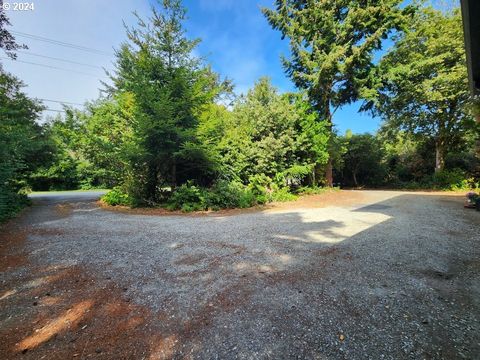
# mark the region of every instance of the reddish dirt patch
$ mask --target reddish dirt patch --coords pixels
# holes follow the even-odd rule
[[[183,257],[175,262],[176,265],[193,265],[204,260],[207,256],[203,254],[197,254],[195,255],[188,255]]]
[[[321,208],[329,206],[346,206],[353,205],[365,202],[367,199],[366,194],[359,191],[332,190],[316,195],[308,195],[300,197],[297,201],[291,202],[276,203],[272,204],[272,210],[298,209],[299,208]]]
[[[22,265],[26,262],[26,258],[23,249],[23,245],[25,241],[27,235],[26,231],[12,226],[7,223],[4,227],[0,227],[0,271],[3,272],[11,268]]]
[[[1,293],[0,307],[5,326],[0,329],[0,357],[6,359],[39,359],[43,358],[56,359],[84,358],[92,356],[115,359],[126,358],[140,358],[149,353],[150,342],[154,334],[149,325],[150,321],[149,313],[145,308],[131,304],[129,299],[124,296],[123,290],[114,284],[103,280],[96,280],[77,267],[62,269],[32,269],[31,275],[12,284],[6,284],[6,290]]]

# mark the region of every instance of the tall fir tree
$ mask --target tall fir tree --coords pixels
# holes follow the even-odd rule
[[[262,10],[272,27],[280,31],[283,38],[288,37],[290,46],[291,56],[281,58],[286,72],[298,88],[306,90],[312,105],[318,113],[319,120],[327,123],[331,138],[330,155],[326,168],[326,182],[330,187],[333,183],[332,166],[334,154],[333,128],[334,124],[333,117],[337,109],[354,101],[372,96],[371,85],[374,66],[373,57],[375,51],[381,49],[382,42],[393,30],[401,28],[413,10],[413,6],[399,7],[403,0],[337,0],[333,1],[315,0],[275,0],[275,9],[266,8]]]
[[[132,188],[136,190],[135,196],[140,202],[155,203],[162,188],[166,186],[175,186],[184,173],[191,171],[191,166],[196,165],[188,162],[188,158],[192,158],[192,152],[202,152],[201,148],[192,147],[196,140],[195,135],[199,115],[203,106],[212,102],[220,90],[218,77],[201,60],[192,54],[199,41],[187,39],[183,25],[187,13],[179,0],[164,0],[160,5],[160,10],[152,6],[152,16],[147,22],[138,17],[138,28],[127,29],[128,42],[123,44],[117,54],[116,73],[112,75],[113,85],[110,90],[115,93],[129,92],[133,95],[135,104],[133,114],[133,128],[139,144],[131,160],[132,166],[138,175]],[[197,153],[194,158],[199,158]]]

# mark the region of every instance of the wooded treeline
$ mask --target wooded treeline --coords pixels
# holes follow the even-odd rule
[[[5,218],[19,206],[27,190],[49,190],[104,188],[115,189],[103,198],[108,203],[135,206],[167,206],[172,209],[197,210],[209,208],[246,207],[274,200],[290,200],[300,193],[320,191],[320,187],[330,185],[411,188],[459,188],[478,187],[478,162],[473,147],[480,130],[473,120],[474,105],[469,97],[460,10],[442,11],[419,5],[400,6],[401,0],[372,1],[365,7],[364,2],[355,0],[341,2],[277,0],[274,9],[263,9],[268,22],[289,41],[291,54],[283,60],[286,72],[299,90],[294,93],[280,94],[267,77],[261,78],[246,95],[236,96],[231,81],[220,78],[204,60],[193,55],[199,40],[187,38],[183,26],[186,12],[178,0],[166,0],[153,9],[150,19],[139,19],[136,27],[127,29],[127,39],[116,52],[116,66],[108,86],[104,84],[104,95],[81,110],[65,107],[65,113],[41,125],[38,121],[43,105],[23,93],[20,80],[0,69],[0,157],[1,217]],[[382,128],[375,134],[338,134],[335,128],[335,110],[356,101],[362,101],[362,111],[382,117]],[[0,46],[12,56],[18,46],[6,29],[7,21],[3,14]],[[375,62],[386,39],[394,44]]]

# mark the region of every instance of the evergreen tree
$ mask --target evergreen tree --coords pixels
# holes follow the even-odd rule
[[[283,37],[288,37],[290,41],[291,58],[283,58],[283,64],[287,73],[298,88],[306,90],[312,105],[318,113],[319,120],[326,122],[331,131],[330,157],[326,169],[326,181],[331,187],[333,180],[332,176],[333,150],[333,116],[338,107],[372,95],[368,89],[372,84],[373,52],[381,48],[382,42],[392,30],[401,28],[408,14],[413,11],[411,5],[400,9],[401,0],[378,0],[374,1],[354,0],[327,1],[319,0],[275,0],[275,10],[264,8],[263,12],[273,28],[279,30]]]
[[[220,91],[219,77],[203,64],[201,60],[191,54],[200,40],[188,40],[182,25],[187,13],[178,0],[164,0],[160,10],[152,6],[152,17],[147,21],[138,18],[138,28],[127,30],[129,42],[123,44],[117,54],[116,72],[112,77],[114,84],[109,90],[117,93],[128,92],[133,94],[135,106],[133,112],[132,125],[138,145],[138,151],[131,159],[132,169],[137,173],[136,182],[133,186],[139,192],[134,196],[141,201],[154,203],[165,186],[175,187],[179,179],[185,179],[199,159],[206,162],[208,157],[204,156],[195,136],[198,119],[203,107],[211,103]],[[202,169],[209,164],[201,164]]]

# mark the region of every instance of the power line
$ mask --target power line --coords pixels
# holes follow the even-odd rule
[[[19,60],[15,60],[7,57],[0,57],[0,59],[11,60],[11,61],[23,63],[52,69],[60,70],[73,73],[77,73],[80,74],[97,78],[101,78],[108,79],[105,77],[100,77],[96,75],[88,73],[78,71],[69,69],[52,66],[51,65],[41,64],[33,62]]]
[[[49,111],[61,113],[65,113],[65,111],[61,110],[46,108],[42,111]]]
[[[65,104],[74,105],[83,106],[83,104],[71,102],[55,100],[39,98],[36,98],[39,100],[48,102],[52,102],[56,103]]]
[[[108,56],[112,56],[113,54],[100,50],[83,46],[70,43],[35,35],[22,32],[14,31],[10,31],[15,35],[38,41],[40,41],[56,45],[70,48],[82,51],[89,52],[94,54]]]
[[[35,53],[28,51],[17,51],[18,53],[35,56],[48,59],[60,61],[73,64],[91,67],[94,68],[103,69],[102,67],[94,65],[83,63],[60,58],[43,55]]]

